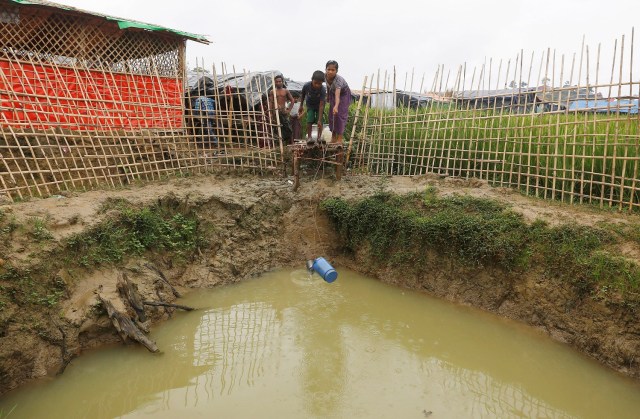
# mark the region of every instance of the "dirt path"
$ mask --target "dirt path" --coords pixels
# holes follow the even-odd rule
[[[202,176],[156,183],[120,190],[103,190],[80,193],[73,193],[8,205],[0,205],[0,210],[15,215],[20,223],[34,217],[45,218],[54,229],[56,236],[60,237],[76,232],[100,220],[97,213],[104,200],[121,198],[138,203],[148,203],[168,194],[174,194],[177,198],[196,200],[210,195],[225,196],[229,199],[240,202],[252,202],[262,195],[261,191],[277,190],[297,201],[308,199],[314,201],[331,196],[354,198],[370,195],[378,191],[388,191],[399,193],[422,191],[428,186],[436,186],[440,195],[466,194],[476,197],[496,199],[509,205],[516,211],[522,213],[527,220],[543,219],[552,225],[571,221],[592,226],[604,221],[624,223],[640,220],[638,216],[614,211],[603,211],[594,206],[582,205],[571,206],[562,203],[524,196],[512,189],[490,187],[485,182],[474,180],[442,179],[425,176],[416,178],[404,177],[384,178],[362,177],[348,177],[339,182],[326,179],[303,182],[296,194],[289,190],[292,182],[283,179],[233,178],[222,176]]]

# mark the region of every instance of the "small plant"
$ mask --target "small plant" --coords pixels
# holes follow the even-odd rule
[[[380,194],[387,192],[388,187],[390,182],[390,176],[386,175],[384,175],[379,178],[379,181],[377,185],[376,184],[377,193]]]
[[[11,235],[11,233],[15,231],[19,226],[12,216],[11,219],[7,219],[6,213],[0,210],[0,239],[5,238]]]
[[[202,239],[198,221],[194,216],[181,213],[175,209],[165,208],[160,205],[146,208],[136,208],[126,201],[118,200],[109,202],[103,206],[103,210],[110,209],[118,212],[101,224],[86,232],[71,237],[66,240],[66,247],[74,253],[74,258],[81,266],[85,267],[120,262],[130,255],[140,255],[147,251],[164,251],[173,252],[178,259],[184,258],[198,246],[202,243]]]
[[[110,197],[103,201],[103,202],[98,210],[98,213],[105,213],[110,210],[116,210],[120,211],[126,208],[132,207],[132,204],[124,198],[112,198]]]
[[[45,220],[41,218],[36,217],[31,219],[32,229],[30,235],[38,242],[47,240],[51,240],[53,237],[47,228]]]

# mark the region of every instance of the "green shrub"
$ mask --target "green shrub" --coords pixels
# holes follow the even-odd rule
[[[335,225],[349,252],[366,249],[374,262],[381,264],[388,263],[393,265],[419,262],[430,252],[447,257],[459,265],[470,268],[493,266],[509,271],[519,271],[534,267],[549,278],[558,278],[572,284],[582,293],[598,293],[599,289],[613,290],[627,296],[637,293],[640,282],[640,269],[637,263],[609,252],[617,240],[616,235],[607,229],[574,224],[568,224],[552,227],[539,220],[529,224],[522,216],[496,201],[465,196],[438,197],[432,188],[422,193],[396,195],[383,192],[351,203],[339,198],[326,199],[320,205]]]

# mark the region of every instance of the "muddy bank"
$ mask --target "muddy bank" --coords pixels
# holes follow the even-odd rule
[[[468,194],[507,202],[531,221],[542,218],[552,223],[571,221],[592,224],[604,219],[621,223],[638,222],[637,217],[602,212],[588,208],[578,208],[526,198],[508,190],[491,188],[483,183],[434,178],[410,179],[406,178],[388,179],[349,177],[340,182],[329,180],[304,181],[296,194],[286,179],[230,178],[217,176],[189,178],[127,190],[90,192],[2,206],[3,213],[17,225],[41,218],[52,238],[43,243],[26,234],[18,234],[3,248],[2,265],[39,266],[46,264],[49,252],[70,235],[99,224],[110,213],[99,211],[105,200],[119,199],[145,206],[163,200],[194,211],[209,227],[206,232],[207,244],[200,247],[186,263],[179,263],[164,254],[150,254],[98,269],[60,269],[41,277],[33,276],[32,281],[57,281],[63,284],[60,302],[44,311],[41,306],[19,306],[4,298],[0,318],[0,394],[36,378],[60,373],[72,359],[88,349],[107,344],[119,344],[122,340],[99,302],[100,298],[108,299],[120,310],[134,315],[116,286],[124,273],[134,283],[143,300],[179,304],[179,294],[190,288],[220,286],[245,279],[282,266],[304,266],[305,260],[321,255],[333,261],[336,267],[345,266],[400,286],[420,290],[450,300],[479,307],[542,329],[555,339],[566,343],[627,375],[640,378],[640,367],[636,358],[640,351],[640,325],[635,319],[633,308],[601,303],[545,278],[535,270],[517,277],[494,268],[472,270],[456,267],[449,261],[434,256],[418,271],[412,267],[394,268],[372,263],[363,251],[344,255],[343,246],[328,219],[319,209],[318,203],[328,197],[360,198],[385,189],[399,193],[419,191],[432,184],[443,194]],[[146,305],[142,329],[171,317],[175,308]],[[638,257],[636,246],[632,243],[627,247],[628,257]],[[0,283],[2,292],[9,288],[6,276]]]

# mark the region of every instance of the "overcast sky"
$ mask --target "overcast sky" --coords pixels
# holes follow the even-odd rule
[[[429,90],[439,65],[452,72],[450,80],[454,79],[460,65],[467,63],[469,78],[474,67],[479,68],[492,57],[494,80],[501,59],[503,79],[508,60],[513,60],[523,49],[525,58],[524,81],[534,53],[532,79],[538,78],[542,54],[549,48],[555,50],[557,63],[565,53],[565,73],[562,78],[567,81],[573,53],[577,54],[575,81],[583,36],[590,49],[592,83],[595,76],[595,54],[599,42],[602,46],[599,80],[608,83],[612,70],[614,41],[625,35],[625,62],[629,62],[631,31],[640,14],[640,0],[450,0],[434,2],[426,0],[322,0],[318,1],[212,0],[58,0],[58,2],[83,9],[159,25],[207,36],[213,43],[207,46],[189,41],[186,46],[189,66],[194,67],[197,59],[203,59],[207,67],[224,62],[230,70],[235,65],[236,71],[281,70],[286,77],[301,81],[309,80],[314,69],[323,70],[327,60],[333,59],[339,62],[339,72],[353,88],[360,89],[365,75],[397,69],[399,86],[404,83],[405,75],[414,73],[413,90],[419,90],[421,78],[425,77],[424,90]],[[629,71],[626,66],[623,71],[629,80]],[[553,76],[559,82],[560,74]]]

